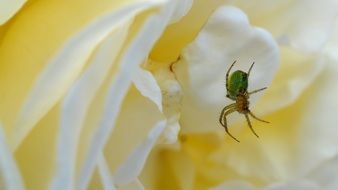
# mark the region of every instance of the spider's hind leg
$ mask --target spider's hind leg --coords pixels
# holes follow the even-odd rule
[[[250,129],[257,138],[259,138],[258,134],[255,132],[251,124],[251,122],[248,115],[249,114],[245,114],[246,119]]]
[[[233,139],[238,142],[241,142],[231,134],[228,129],[227,124],[226,116],[230,114],[235,111],[236,111],[236,108],[234,107],[231,108],[226,111],[224,113],[223,111],[220,117],[220,121],[225,130],[228,135]],[[221,122],[221,120],[222,120],[224,121]]]
[[[255,119],[262,122],[267,123],[271,123],[269,122],[264,120],[257,117],[250,111],[248,112],[250,115],[251,116]]]

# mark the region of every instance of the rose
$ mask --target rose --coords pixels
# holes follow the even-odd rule
[[[130,84],[133,71],[147,56],[152,46],[169,23],[177,21],[189,9],[190,1],[142,1],[140,2],[126,2],[122,5],[117,2],[108,2],[98,5],[93,2],[88,2],[79,7],[79,2],[65,4],[60,2],[50,3],[38,2],[30,3],[17,14],[15,18],[3,26],[1,52],[2,72],[10,75],[2,75],[1,92],[1,116],[7,136],[7,142],[11,150],[15,151],[20,171],[28,189],[45,189],[49,184],[52,189],[64,189],[76,187],[85,188],[88,184],[95,165],[100,159],[100,171],[106,187],[114,187],[108,176],[102,149],[108,139],[109,131],[104,132],[104,137],[100,134],[99,130],[110,130],[114,123],[123,97]],[[118,87],[118,96],[113,95],[113,114],[106,113],[100,128],[83,128],[88,131],[81,135],[81,142],[84,146],[77,149],[78,140],[80,140],[79,128],[90,123],[96,121],[98,115],[90,113],[86,117],[87,109],[101,114],[107,112],[97,107],[92,109],[90,102],[96,102],[94,107],[98,105],[102,94],[100,86],[105,87],[104,91],[109,90],[104,81],[109,81],[108,77],[117,77],[112,81],[123,81],[112,85],[112,93]],[[125,156],[147,136],[147,131],[136,135],[120,151],[119,156]],[[155,105],[150,123],[156,122],[161,129],[164,125],[163,116]],[[95,129],[100,138],[91,141],[95,143],[102,140],[101,145],[91,147],[88,154],[86,142],[91,142],[90,133]],[[75,35],[64,47],[50,63],[44,65],[51,56],[71,35]],[[10,188],[20,181],[6,180],[6,188]],[[83,165],[80,177],[76,173],[76,163]],[[23,75],[13,71],[17,68],[22,68],[25,64],[30,69],[23,69]],[[4,176],[14,172],[15,166],[2,172]],[[86,62],[94,62],[85,72],[81,74]],[[43,16],[47,11],[50,18],[47,23],[41,24],[42,19],[49,19]],[[14,80],[21,84],[13,88],[9,88]],[[47,127],[45,132],[37,129],[40,125]],[[36,138],[31,129],[39,130],[36,134],[42,138]],[[7,154],[5,166],[10,161],[11,156]],[[143,126],[148,127],[147,122],[141,118]],[[74,33],[89,24],[79,34]],[[82,98],[75,98],[74,94],[80,93]],[[149,73],[145,72],[142,77],[149,78]],[[60,142],[58,149],[54,149],[56,142]],[[53,128],[59,126],[58,118],[60,118],[60,130]],[[116,58],[116,65],[109,69]],[[113,73],[118,69],[114,67],[121,67],[121,71]],[[55,106],[57,111],[48,111]],[[26,49],[21,52],[15,51],[21,48]],[[154,79],[150,77],[150,82],[156,83]],[[91,80],[93,74],[99,76]],[[36,162],[40,168],[38,173],[36,166]],[[75,156],[78,149],[80,156]],[[89,21],[97,19],[90,25]],[[77,109],[81,112],[74,111],[70,109]],[[117,178],[114,183],[120,183]],[[136,167],[136,174],[140,172]],[[146,87],[143,93],[147,94]],[[87,82],[89,76],[91,83]],[[69,11],[64,9],[71,7]],[[156,136],[157,132],[151,133]],[[151,140],[150,144],[156,143]],[[89,90],[88,94],[83,92]]]
[[[215,79],[221,74],[220,72],[216,75],[217,77],[208,75],[198,77],[192,68],[192,72],[189,73],[189,75],[182,75],[180,72],[191,71],[189,67],[187,70],[181,67],[188,63],[193,65],[195,62],[187,62],[186,59],[189,53],[183,53],[183,61],[177,63],[176,68],[174,66],[175,72],[178,76],[175,78],[175,75],[168,69],[170,64],[159,64],[159,63],[153,62],[144,65],[146,69],[152,71],[163,93],[163,97],[159,94],[159,89],[152,76],[148,71],[139,70],[137,75],[134,76],[134,84],[141,93],[143,97],[134,90],[132,88],[128,95],[123,106],[116,129],[110,139],[105,152],[105,156],[97,155],[100,151],[97,152],[94,156],[99,157],[98,165],[101,176],[103,177],[103,183],[107,188],[112,182],[107,178],[107,171],[105,166],[105,159],[108,159],[111,171],[116,171],[117,166],[120,165],[123,161],[126,160],[122,167],[119,167],[115,176],[114,181],[116,184],[122,185],[136,178],[133,175],[137,174],[150,148],[162,130],[165,130],[164,137],[167,141],[175,141],[175,135],[178,129],[177,119],[181,113],[182,113],[181,124],[182,132],[185,133],[185,141],[183,140],[180,149],[184,154],[178,155],[169,150],[163,148],[159,149],[162,153],[161,159],[163,156],[168,159],[169,165],[176,177],[174,178],[178,180],[178,184],[188,188],[190,185],[194,184],[194,186],[207,187],[210,186],[211,182],[221,182],[230,178],[225,176],[221,173],[221,175],[215,175],[220,174],[219,171],[214,171],[209,167],[200,167],[203,166],[204,162],[201,162],[200,158],[211,157],[211,164],[219,164],[217,166],[228,166],[230,164],[234,163],[239,166],[239,169],[234,169],[240,172],[241,175],[237,179],[241,179],[241,175],[260,177],[259,173],[255,173],[255,168],[252,169],[250,166],[254,166],[255,163],[264,162],[264,158],[268,158],[263,156],[262,159],[254,159],[252,165],[248,164],[248,161],[245,158],[248,158],[240,154],[243,149],[236,150],[228,149],[228,143],[224,144],[218,136],[222,131],[212,132],[210,136],[212,139],[208,138],[208,135],[193,135],[191,133],[194,132],[193,126],[187,124],[194,119],[203,119],[209,120],[213,115],[193,115],[194,118],[188,117],[191,110],[189,110],[189,107],[194,106],[194,104],[187,103],[186,99],[181,100],[182,94],[182,91],[186,93],[184,95],[190,95],[189,92],[197,92],[197,94],[192,93],[192,95],[196,95],[196,97],[192,96],[192,98],[196,98],[197,100],[203,100],[201,102],[204,106],[210,106],[210,103],[221,101],[217,99],[221,93],[215,93],[217,95],[211,96],[211,97],[216,97],[216,99],[200,96],[208,85],[201,85],[205,80],[211,84],[214,84]],[[263,103],[258,103],[257,107],[261,107],[262,113],[268,113],[291,103],[290,102],[295,101],[297,95],[301,94],[301,93],[305,87],[310,85],[312,80],[319,72],[314,61],[313,72],[304,73],[304,75],[297,72],[298,75],[287,78],[285,81],[294,81],[292,79],[297,79],[297,77],[301,77],[304,76],[302,82],[297,84],[296,93],[292,93],[293,96],[284,96],[281,98],[278,95],[284,90],[283,85],[273,84],[270,86],[275,87],[275,89],[271,89],[271,91],[267,91],[266,97],[264,97],[261,100]],[[80,107],[77,107],[76,102],[79,101],[83,103],[83,100],[76,100],[80,99],[79,93],[82,92],[81,84],[87,84],[86,80],[90,74],[84,73],[65,97],[64,101],[62,101],[61,121],[66,123],[61,123],[61,126],[67,126],[67,122],[77,121],[76,116],[77,114],[73,115],[71,113],[81,113],[81,110],[76,110],[82,107],[84,104],[79,104]],[[171,37],[175,32],[170,33],[171,28],[180,31],[180,28],[182,32],[182,23],[185,23],[182,21],[172,26],[167,30],[168,32],[164,34],[153,51],[150,58],[158,60],[157,62],[165,62],[166,55],[174,55],[180,50],[179,46],[185,47],[189,40],[188,38],[184,38],[177,41],[170,41],[176,45],[177,48],[170,49],[170,43],[166,39]],[[41,92],[46,93],[46,90],[41,90],[38,88],[42,86],[42,84],[49,85],[53,84],[53,80],[46,82],[42,79],[50,78],[58,67],[53,67],[50,66],[43,72],[48,74],[43,74],[38,81],[44,81],[36,84],[35,92],[40,92],[34,94],[34,88],[33,92],[26,102],[32,102],[31,100],[35,98],[35,103],[26,103],[26,110],[29,110],[23,113],[24,116],[19,115],[19,123],[20,124],[20,118],[23,125],[27,125],[28,122],[22,122],[22,118],[24,118],[25,114],[38,115],[36,112],[41,112],[45,105],[40,105],[40,107],[34,109],[32,107],[39,105],[39,102],[47,101],[40,97],[47,96],[49,99],[52,99],[54,94],[40,94]],[[60,138],[65,141],[59,141],[65,144],[60,143],[57,158],[60,162],[60,166],[67,166],[72,168],[72,165],[69,165],[71,162],[68,161],[72,158],[72,154],[76,154],[72,152],[67,152],[73,150],[71,145],[70,148],[66,146],[69,145],[67,140],[66,133],[74,134],[74,136],[69,136],[76,139],[77,130],[73,131],[70,128],[66,128],[62,134],[62,127]],[[289,39],[289,44],[286,44],[292,47],[291,50],[287,49],[285,55],[291,55],[289,53],[293,53],[298,55],[296,50],[299,49],[299,43],[297,44],[297,39],[293,32],[303,33],[298,31],[297,28],[293,29],[291,33],[290,32],[284,31],[286,35],[278,35],[278,32],[281,32],[277,30],[276,37],[282,36],[280,39]],[[154,167],[155,163],[150,161],[156,161],[156,150],[148,161],[148,165],[144,171],[142,181],[146,186],[147,188],[151,188],[151,182],[158,179],[168,172],[158,173],[159,178],[151,178],[148,180],[151,173],[149,168]],[[67,185],[71,185],[72,181],[57,181],[66,177],[66,179],[70,180],[73,176],[69,177],[67,172],[53,169],[53,164],[51,162],[47,163],[50,165],[49,170],[56,171],[53,187],[59,187],[56,184],[66,185],[64,187],[69,187]],[[100,104],[101,99],[100,94],[106,94],[104,92],[97,94],[92,107],[89,109],[88,122],[95,122],[95,118],[102,113],[96,115],[97,110],[101,110],[102,104]],[[81,138],[86,140],[81,140],[80,155],[78,156],[78,164],[87,156],[81,153],[81,149],[86,149],[86,145],[85,142],[89,141],[88,133],[92,132],[94,129],[88,127],[83,129],[84,131]],[[145,128],[154,124],[158,123],[153,130],[151,130],[148,140],[146,140],[137,147],[136,150],[128,159],[126,159],[133,148],[142,140],[149,128]],[[150,98],[158,106],[159,110],[162,110],[161,98],[163,98],[163,111],[164,115],[167,119],[167,125],[157,119],[162,117],[158,110],[156,110],[156,106],[148,101],[144,97]],[[199,27],[195,27],[203,24],[202,20],[197,19],[196,16],[190,16],[196,22],[195,20],[199,20],[199,24],[184,25],[189,28],[191,32],[187,32],[187,34],[197,33],[199,31]],[[282,154],[284,149],[279,148],[279,149],[275,150],[266,145],[265,145],[262,153],[271,153],[272,151]],[[21,133],[13,133],[19,135],[13,135],[9,139],[10,144],[15,144],[11,146],[15,146],[18,136],[22,135]],[[251,142],[249,140],[246,142],[242,141],[241,145],[243,148],[250,148],[258,146],[260,151],[261,147],[256,144],[253,144],[254,146],[250,146],[247,142]],[[278,134],[272,133],[271,138],[274,138],[267,142],[272,142],[273,145],[279,142],[277,137],[279,137]],[[98,51],[104,54],[104,47],[109,48],[109,39],[101,45],[101,49]],[[306,46],[307,49],[315,52],[318,51],[318,47],[314,46],[319,44],[311,44],[312,46]],[[331,155],[328,154],[319,154],[317,161],[322,159],[318,159],[324,156],[326,159],[334,153],[334,151],[330,151]],[[208,9],[203,11],[197,11],[200,15],[204,15],[203,19],[205,20],[207,17]],[[32,153],[33,149],[36,149],[37,145],[31,145],[30,148],[25,148],[26,152]],[[196,80],[192,80],[192,83],[187,83],[183,77],[185,76],[189,76]],[[26,176],[31,176],[32,172],[23,172],[24,179],[29,180],[30,182],[35,180],[26,179]],[[147,112],[141,116],[139,108],[141,104]],[[47,182],[34,185],[40,185],[40,187],[44,187],[51,177],[46,175],[46,179]],[[256,70],[256,78],[261,78],[263,76],[258,74],[261,72],[262,67]],[[199,181],[196,181],[196,184],[193,183],[195,181],[192,176],[200,177],[203,180],[201,184]],[[53,139],[50,140],[54,141],[45,146],[48,147],[49,151],[53,151],[51,147],[55,140]],[[209,4],[210,6],[209,14],[214,7],[218,7],[217,2],[215,4]],[[277,166],[283,166],[283,165],[278,165],[279,162],[285,161],[275,156],[273,158],[276,158]],[[199,143],[207,144],[206,148],[196,147]],[[269,168],[263,171],[269,174],[274,174],[274,172]],[[263,84],[261,80],[255,80],[253,82],[254,85],[256,81],[256,85]],[[119,126],[135,126],[135,125],[140,125],[143,128],[129,127],[119,127]],[[22,159],[27,159],[28,155],[23,153],[21,154]],[[55,80],[56,86],[60,88],[60,80]],[[59,58],[67,58],[62,52],[59,54]],[[266,41],[258,41],[263,43],[259,47],[265,47]],[[79,179],[85,179],[84,183],[80,183],[80,186],[86,183],[86,176]],[[198,8],[196,8],[191,11],[190,15],[194,15],[194,10],[196,11]],[[232,161],[232,158],[237,158],[240,161],[234,162]],[[83,58],[85,54],[82,51],[79,57]],[[48,151],[41,151],[40,154],[48,154]],[[279,118],[280,116],[279,112],[274,113],[277,115],[274,117]],[[6,121],[7,124],[10,117],[3,117]],[[37,141],[39,138],[34,137],[32,133],[30,136]],[[62,155],[65,155],[68,160],[64,161]],[[241,15],[239,11],[235,11],[235,15]],[[263,63],[267,65],[274,65],[276,63]],[[78,123],[68,123],[70,127]],[[251,152],[244,149],[243,152],[247,154]],[[270,184],[270,181],[266,179],[265,184]],[[208,51],[204,57],[210,57]],[[284,74],[279,75],[282,78],[278,80],[284,79]],[[133,123],[134,120],[131,121],[131,117],[138,120]],[[94,162],[86,162],[85,165],[89,165]],[[243,52],[239,51],[239,55],[244,56]],[[196,91],[196,84],[201,91]],[[26,165],[31,164],[31,162],[26,160]],[[284,181],[282,177],[278,178],[279,181]],[[198,7],[199,2],[195,2],[195,6]],[[179,83],[182,83],[182,90],[180,89]],[[63,70],[63,75],[69,68]],[[267,72],[267,75],[272,75],[273,73]],[[182,112],[180,112],[180,106],[182,104]],[[107,117],[114,115],[114,114],[107,114]],[[319,149],[313,153],[320,153]],[[135,156],[142,156],[143,160]],[[56,110],[54,116],[60,111]],[[197,127],[198,130],[206,128]],[[197,55],[192,53],[192,58]],[[93,36],[89,36],[83,39],[87,39]],[[33,117],[27,117],[30,121]],[[264,167],[258,167],[258,169],[264,169]],[[183,169],[178,166],[184,166],[185,168]],[[223,186],[229,185],[228,183],[223,184]],[[245,41],[242,43],[250,45],[250,43],[245,43]],[[225,163],[219,160],[226,160]],[[296,48],[295,53],[292,48]],[[203,70],[204,65],[200,65]],[[215,106],[211,106],[211,108],[215,109]],[[274,119],[274,123],[279,119]],[[49,162],[45,160],[41,163]],[[199,175],[195,175],[195,170]],[[39,175],[43,176],[43,171]],[[89,123],[88,126],[94,126]],[[126,134],[129,134],[126,140]],[[25,142],[22,146],[26,144],[30,144]],[[134,184],[137,185],[137,179]],[[176,183],[171,183],[171,185],[175,185]],[[54,58],[54,66],[56,62]],[[278,100],[278,102],[274,102],[274,100]],[[55,134],[59,134],[55,132],[51,132]],[[96,148],[92,143],[92,147]],[[264,11],[261,11],[264,16]],[[212,35],[213,30],[210,31]],[[282,61],[284,56],[282,54]],[[224,58],[224,57],[217,57],[217,58]],[[333,124],[335,121],[331,120]],[[225,171],[232,171],[231,169]],[[29,173],[27,175],[24,175],[25,173]],[[81,95],[85,96],[85,94],[80,94]],[[122,148],[120,146],[123,145],[124,147]],[[300,27],[299,29],[305,29]],[[243,37],[240,34],[239,37]],[[334,45],[331,48],[334,49]],[[247,45],[245,49],[248,49]],[[165,47],[169,49],[166,49],[162,47]],[[72,71],[71,74],[75,74]],[[266,84],[268,81],[264,81]],[[15,101],[9,101],[15,103]],[[210,120],[212,123],[214,120]],[[217,128],[211,128],[217,130]],[[96,137],[102,137],[102,136],[96,136]],[[322,138],[318,138],[320,141]],[[141,160],[141,162],[135,162]],[[191,161],[195,162],[191,164]],[[72,170],[66,170],[66,171],[72,171]],[[240,182],[239,185],[243,185]],[[309,185],[306,182],[305,185]],[[226,24],[231,24],[231,22]],[[215,31],[217,32],[217,27]],[[305,45],[300,43],[300,45]],[[332,50],[327,52],[332,52]],[[76,97],[76,99],[71,97]],[[205,141],[205,139],[210,141]],[[70,143],[75,143],[71,141]],[[34,156],[39,156],[36,154]],[[273,46],[270,47],[273,49]],[[311,75],[308,74],[314,73]],[[202,123],[199,126],[202,126]],[[256,139],[253,140],[256,142]],[[85,150],[82,150],[83,153]],[[304,46],[300,46],[300,47],[304,47]],[[274,69],[271,70],[273,72]],[[248,185],[244,184],[248,186]]]
[[[260,129],[258,123],[254,124],[261,135],[262,140],[250,139],[250,130],[246,130],[236,136],[244,141],[239,145],[231,139],[224,144],[223,135],[216,132],[210,132],[217,121],[216,110],[221,110],[221,106],[217,98],[218,94],[213,86],[218,80],[212,74],[217,75],[217,68],[208,76],[208,71],[214,68],[208,68],[213,60],[204,61],[205,51],[211,50],[210,54],[217,57],[217,53],[206,44],[206,39],[212,35],[202,33],[200,39],[193,43],[195,49],[205,49],[191,58],[185,73],[190,74],[187,80],[183,80],[183,89],[188,92],[188,97],[184,104],[181,118],[182,130],[185,134],[181,142],[181,150],[160,149],[154,152],[149,163],[150,168],[153,162],[167,166],[157,180],[170,185],[169,189],[205,189],[209,188],[222,189],[337,189],[337,140],[337,121],[335,115],[337,108],[337,103],[334,99],[337,95],[337,91],[330,88],[332,80],[336,78],[337,68],[334,64],[337,60],[337,34],[334,21],[337,14],[337,4],[331,0],[319,6],[313,2],[301,2],[291,2],[286,10],[282,2],[277,6],[273,3],[267,5],[247,6],[238,2],[237,6],[247,9],[247,13],[253,17],[253,21],[271,31],[279,42],[281,53],[281,64],[276,76],[266,93],[253,108],[262,114],[270,113],[265,117],[272,122],[271,127]],[[154,176],[146,166],[143,176],[144,181],[150,181]],[[310,8],[312,12],[310,18],[303,13]],[[217,40],[210,40],[216,44],[221,40],[219,35],[215,35]],[[320,30],[313,31],[313,26],[322,26]],[[201,14],[201,9],[195,8],[196,14]],[[233,125],[232,131],[244,124],[239,125]],[[152,184],[147,184],[155,189],[159,187]],[[324,6],[326,10],[325,14],[320,11]],[[274,10],[279,13],[275,15],[271,14]],[[224,52],[230,51],[234,49],[227,48]],[[199,62],[201,58],[206,65]],[[195,13],[193,8],[190,14]],[[332,110],[327,110],[328,105]],[[209,133],[205,134],[207,129]]]
[[[28,105],[16,119],[16,117],[25,98],[29,91],[29,85],[25,84],[24,81],[30,83],[36,77],[37,73],[41,72],[42,66],[37,66],[34,64],[45,63],[49,57],[47,51],[49,46],[49,51],[53,52],[65,39],[68,36],[76,30],[85,25],[95,16],[92,15],[102,14],[105,12],[111,11],[116,14],[117,11],[112,11],[112,6],[115,10],[120,8],[115,3],[107,2],[107,4],[102,4],[96,8],[92,6],[93,2],[89,2],[89,4],[81,4],[86,7],[82,9],[83,13],[87,21],[81,20],[85,18],[76,18],[82,14],[78,12],[75,14],[73,13],[74,9],[69,11],[62,9],[62,6],[72,6],[71,4],[53,3],[49,4],[37,3],[31,4],[18,15],[6,32],[6,36],[3,36],[2,45],[2,59],[3,67],[7,69],[2,71],[4,72],[11,73],[11,69],[17,69],[18,65],[22,66],[23,61],[19,59],[27,56],[32,59],[24,58],[26,63],[31,70],[24,69],[25,74],[19,75],[23,78],[16,77],[16,79],[20,85],[14,85],[16,88],[7,88],[8,86],[13,84],[7,81],[15,81],[14,79],[15,75],[3,75],[2,86],[2,99],[2,117],[7,131],[13,129],[14,132],[6,132],[10,134],[8,140],[12,150],[16,148],[20,142],[29,131],[32,125],[39,120],[38,116],[43,116],[50,107],[45,105],[50,103],[50,99],[46,101],[40,96],[31,96],[38,100],[38,104],[33,103],[33,107]],[[166,1],[142,2],[127,6],[126,10],[118,14],[125,15],[116,19],[121,18],[119,22],[112,22],[107,24],[107,17],[106,16],[104,22],[101,20],[97,21],[102,25],[91,26],[89,32],[96,32],[96,36],[92,33],[83,37],[83,33],[74,38],[81,36],[84,38],[75,40],[78,47],[74,49],[79,55],[73,56],[72,65],[76,60],[82,61],[92,53],[92,51],[96,46],[107,34],[111,30],[110,28],[118,25],[119,31],[116,32],[114,38],[122,37],[122,38],[118,40],[123,40],[123,37],[127,33],[122,30],[127,30],[127,28],[134,14],[141,14],[138,17],[138,21],[134,23],[133,31],[138,31],[147,22],[146,28],[148,31],[151,24],[156,24],[157,27],[153,27],[146,40],[146,42],[142,42],[141,45],[152,44],[165,25],[169,22],[169,18],[175,20],[179,18],[185,9],[181,6],[180,9],[174,9],[175,3],[168,4]],[[58,133],[49,130],[44,133],[40,131],[36,133],[42,135],[45,140],[51,139],[51,142],[45,142],[38,138],[27,139],[16,152],[19,162],[22,160],[20,169],[23,174],[24,179],[29,182],[25,186],[34,189],[44,188],[50,183],[50,179],[55,176],[47,175],[50,171],[60,173],[56,175],[53,188],[57,188],[57,184],[65,185],[66,188],[68,184],[71,186],[73,181],[68,182],[62,178],[64,173],[69,171],[56,171],[53,159],[48,160],[46,156],[56,157],[54,148],[56,140],[54,136]],[[16,32],[10,33],[11,30],[18,31],[22,30],[29,36],[28,41],[33,40],[32,35],[33,32],[24,27],[33,28],[30,26],[34,26],[34,16],[38,14],[38,19],[44,18],[40,15],[44,15],[45,11],[51,14],[52,10],[64,10],[51,15],[49,16],[61,15],[66,16],[66,12],[71,15],[67,19],[69,22],[71,18],[75,19],[68,28],[63,24],[59,25],[64,29],[61,31],[55,31],[57,34],[46,33],[38,35],[39,39],[52,35],[54,39],[38,41],[45,45],[40,48],[41,44],[35,43],[37,42],[31,43],[25,47],[30,50],[25,54],[21,52],[19,57],[14,58],[12,53],[19,53],[14,51],[15,47],[21,47],[23,42],[18,39],[21,34],[17,34]],[[64,88],[59,74],[57,82],[61,82],[61,86],[57,85],[53,87],[52,91],[47,90],[40,94],[48,98],[54,98],[59,87]],[[43,26],[39,23],[40,28],[34,28],[35,35],[43,28],[47,27],[49,32],[54,31],[53,27],[58,28],[58,23],[54,21],[48,24],[53,26],[47,26],[47,23]],[[29,161],[31,155],[33,161],[40,164],[38,175],[35,176],[31,174],[37,167]],[[49,126],[51,127],[59,125],[54,121],[48,121],[49,116],[45,116],[47,122],[44,124],[42,120],[41,126]],[[49,84],[53,80],[52,75],[47,76],[48,81],[42,80]],[[108,48],[115,48],[103,44],[101,52]],[[41,102],[44,102],[41,108],[34,110],[34,106],[41,106]],[[129,41],[133,41],[133,35],[131,31],[129,38]],[[61,75],[69,80],[67,77],[67,72],[65,72]],[[72,75],[80,71],[78,67],[75,72],[71,71]],[[32,51],[36,53],[35,57],[31,58]],[[70,167],[71,172],[75,168],[75,164]],[[58,160],[62,159],[62,155],[58,154]],[[66,163],[70,160],[72,163],[76,160],[66,159]],[[76,3],[73,3],[73,7],[80,6]],[[58,35],[61,40],[59,43],[59,40],[55,39]],[[58,114],[56,114],[50,118],[56,118]],[[44,93],[47,92],[51,92],[50,96]],[[29,20],[30,25],[26,25],[27,20]],[[66,58],[62,54],[58,57]],[[43,158],[38,153],[45,155]],[[84,46],[82,46],[78,43],[84,43]],[[62,68],[66,71],[70,68]],[[31,110],[25,111],[27,107]],[[65,145],[72,147],[69,143]],[[109,15],[109,16],[110,20],[113,15]],[[118,52],[116,49],[111,52]],[[110,58],[105,59],[111,62]],[[104,42],[108,45],[112,43]],[[53,68],[51,72],[56,72]],[[75,78],[71,76],[72,80],[72,82]],[[86,10],[90,8],[91,12]],[[142,58],[140,54],[138,59]],[[99,55],[102,57],[103,52]],[[179,4],[184,5],[183,2]],[[103,54],[106,56],[107,52]],[[16,59],[15,62],[11,60]],[[25,117],[27,113],[29,116]],[[32,132],[30,136],[34,135]],[[135,141],[139,140],[141,139],[135,139]],[[131,144],[135,143],[133,140]],[[39,156],[41,161],[38,160]],[[8,67],[5,65],[11,65]]]

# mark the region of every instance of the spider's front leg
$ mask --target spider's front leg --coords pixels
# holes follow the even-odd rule
[[[234,103],[229,105],[228,105],[223,108],[220,115],[219,119],[219,123],[220,122],[223,127],[224,125],[223,120],[223,116],[227,110],[232,109],[230,108],[235,108],[236,107],[236,103]]]
[[[220,122],[225,129],[226,133],[232,138],[238,142],[241,142],[231,134],[228,129],[227,124],[226,116],[236,111],[237,111],[236,106],[236,104],[232,104],[228,106],[227,106],[223,109],[219,119],[220,121]]]
[[[228,92],[229,86],[229,74],[231,70],[236,62],[236,60],[235,60],[230,67],[226,73],[226,88]]]
[[[264,90],[268,88],[267,87],[263,87],[265,88],[258,89],[248,93],[250,95]]]

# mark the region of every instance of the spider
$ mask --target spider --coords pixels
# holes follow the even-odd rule
[[[250,111],[249,106],[249,99],[252,94],[265,90],[267,87],[255,90],[251,92],[248,92],[248,80],[251,71],[255,63],[254,61],[249,69],[247,73],[240,70],[237,70],[231,74],[229,79],[229,73],[233,66],[235,65],[236,61],[234,61],[228,70],[226,74],[226,87],[227,93],[226,97],[236,102],[224,107],[220,115],[219,121],[224,128],[227,134],[232,138],[238,142],[241,142],[231,134],[228,130],[226,116],[236,111],[242,114],[244,114],[249,127],[254,135],[258,138],[259,137],[252,127],[251,122],[249,118],[249,115],[255,119],[262,122],[269,123],[269,122],[258,118]]]

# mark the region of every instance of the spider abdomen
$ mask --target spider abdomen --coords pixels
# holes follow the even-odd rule
[[[242,71],[238,70],[234,72],[230,76],[227,88],[227,97],[228,97],[233,100],[236,100],[236,97],[239,95],[243,94],[247,91],[248,85],[248,74]]]

